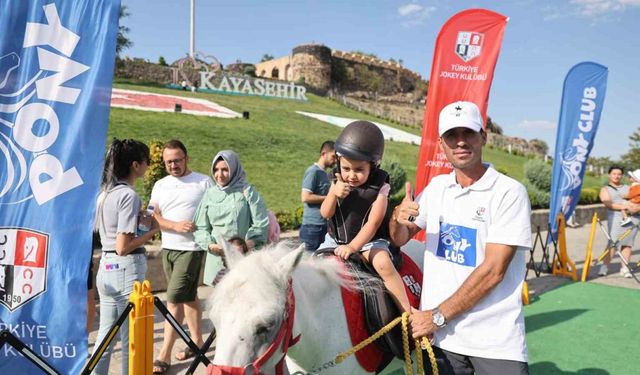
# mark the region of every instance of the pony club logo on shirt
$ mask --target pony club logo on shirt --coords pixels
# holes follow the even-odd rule
[[[450,262],[465,266],[476,267],[476,229],[463,226],[450,224],[442,222],[440,224],[440,232],[438,246],[436,253],[437,257],[441,257]]]
[[[24,228],[0,228],[0,303],[12,311],[25,304],[46,290],[46,266],[48,254],[49,238],[47,234]]]

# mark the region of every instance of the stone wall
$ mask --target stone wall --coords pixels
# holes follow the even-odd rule
[[[117,59],[115,66],[115,77],[118,78],[131,79],[150,82],[154,82],[160,84],[169,84],[173,82],[173,71],[171,67],[157,64],[149,62],[143,59],[136,58],[134,59]]]
[[[257,77],[268,78],[276,79],[286,81],[293,81],[292,64],[292,56],[286,56],[280,58],[262,62],[255,64]]]
[[[327,47],[323,45],[302,45],[294,48],[292,52],[292,80],[295,82],[304,82],[306,85],[313,86],[321,90],[328,90],[331,85],[331,50]]]

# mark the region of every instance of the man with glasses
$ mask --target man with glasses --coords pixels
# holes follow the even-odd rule
[[[156,182],[152,191],[150,202],[154,207],[154,214],[160,226],[162,234],[162,252],[163,266],[167,281],[167,307],[179,323],[185,319],[192,338],[199,347],[203,344],[200,322],[202,313],[197,296],[198,281],[204,252],[195,242],[193,234],[195,227],[192,220],[203,194],[212,184],[210,177],[189,170],[188,165],[189,159],[185,145],[180,140],[170,140],[164,146],[162,155],[166,170],[169,175]],[[165,373],[169,367],[171,362],[171,353],[177,334],[168,322],[165,321],[163,345],[154,364],[153,373]],[[176,355],[176,360],[186,360],[195,354],[187,347]]]

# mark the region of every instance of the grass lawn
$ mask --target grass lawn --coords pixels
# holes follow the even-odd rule
[[[292,210],[301,205],[299,198],[301,180],[305,169],[317,159],[321,143],[325,140],[335,140],[341,129],[332,125],[294,113],[300,111],[328,114],[343,117],[365,119],[376,121],[380,120],[347,108],[332,100],[308,94],[309,102],[248,96],[185,92],[155,87],[116,83],[113,87],[208,99],[238,112],[249,111],[250,119],[227,119],[188,115],[180,113],[159,113],[115,108],[111,109],[108,137],[133,138],[145,141],[158,140],[165,141],[175,137],[181,139],[189,149],[191,169],[202,173],[209,174],[211,160],[217,151],[231,148],[239,154],[247,172],[250,183],[254,184],[271,210]],[[398,160],[406,171],[409,179],[414,182],[419,146],[396,142],[386,142],[385,157]],[[509,175],[519,180],[523,179],[523,164],[527,159],[497,150],[485,148],[484,153],[485,160],[508,171]],[[395,124],[397,128],[419,135],[419,130]],[[591,182],[585,179],[585,186],[591,186]]]

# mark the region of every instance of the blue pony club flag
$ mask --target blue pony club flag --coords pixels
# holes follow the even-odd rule
[[[87,298],[87,276],[92,244],[92,226],[95,213],[95,201],[102,169],[115,56],[115,43],[118,26],[119,0],[31,0],[29,1],[0,1],[0,330],[8,330],[62,374],[79,373],[87,359],[86,312]],[[0,349],[0,374],[29,374],[41,371],[6,342]]]
[[[580,196],[586,164],[594,142],[604,102],[607,82],[608,68],[602,65],[591,62],[583,62],[576,65],[570,70],[565,78],[557,133],[552,176],[550,212],[549,216],[550,230],[554,238],[557,238],[558,225],[557,218],[561,212],[566,220],[573,212]]]

